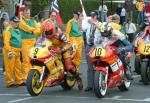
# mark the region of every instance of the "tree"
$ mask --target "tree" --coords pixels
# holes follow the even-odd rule
[[[31,15],[34,16],[38,14],[39,12],[44,10],[45,8],[45,7],[49,6],[50,8],[50,4],[51,0],[32,0],[32,7],[31,5],[32,10]]]

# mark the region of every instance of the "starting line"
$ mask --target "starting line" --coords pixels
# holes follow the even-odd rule
[[[116,96],[109,98],[105,97],[107,98],[97,99],[95,98],[97,97],[88,97],[84,96],[86,97],[82,96],[84,97],[69,96],[55,96],[43,95],[39,95],[41,96],[37,96],[37,97],[41,97],[56,98],[65,98],[80,99],[94,99],[95,101],[95,99],[99,101],[104,100],[120,101],[126,101],[130,102],[128,101],[137,102],[141,102],[139,103],[143,102],[147,102],[150,103],[150,98],[140,99],[132,99],[122,98],[122,96]],[[36,97],[33,97],[32,97],[28,94],[0,94],[0,96],[26,96],[23,98],[17,99],[9,101],[7,102],[10,103],[18,103],[22,101],[25,101],[36,98]]]

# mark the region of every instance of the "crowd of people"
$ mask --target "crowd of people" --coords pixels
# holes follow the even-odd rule
[[[126,0],[124,5],[119,5],[115,13],[108,17],[108,9],[106,5],[100,6],[99,11],[95,10],[91,11],[89,17],[85,17],[83,14],[78,11],[73,11],[73,17],[67,23],[65,32],[62,31],[58,24],[56,20],[56,12],[51,12],[49,18],[48,18],[40,23],[38,23],[35,19],[30,17],[30,9],[26,8],[23,11],[23,15],[21,19],[20,19],[15,16],[9,19],[8,13],[3,12],[1,15],[1,21],[0,19],[1,27],[1,33],[3,34],[4,42],[3,55],[4,53],[4,61],[6,73],[6,83],[7,87],[11,87],[16,85],[21,86],[25,85],[26,80],[30,69],[32,66],[30,63],[28,55],[30,49],[35,45],[36,39],[44,33],[48,39],[52,41],[54,45],[59,47],[58,53],[63,53],[64,61],[66,68],[66,70],[73,74],[79,71],[81,61],[82,57],[83,44],[85,44],[86,51],[85,49],[86,54],[89,52],[92,47],[101,43],[105,37],[109,40],[114,40],[119,39],[123,42],[125,46],[123,48],[119,48],[118,52],[125,51],[132,51],[133,47],[133,42],[136,31],[137,31],[136,26],[132,21],[132,12],[133,4],[131,0]],[[87,78],[88,82],[87,83],[87,87],[84,91],[90,91],[93,89],[93,85],[94,69],[88,55],[85,56],[88,63]],[[136,7],[138,12],[138,22],[141,26],[144,21],[144,13],[149,13],[150,11],[148,7],[149,5],[144,6],[144,1],[140,0],[136,3]],[[69,48],[71,43],[76,43],[78,49],[73,60],[71,60]],[[122,61],[125,66],[127,64],[121,54],[119,57]],[[126,74],[128,79],[132,79],[132,75]],[[85,31],[85,41],[82,39]],[[58,44],[55,39],[59,40]],[[71,65],[75,64],[75,68]],[[107,38],[110,37],[112,38]]]

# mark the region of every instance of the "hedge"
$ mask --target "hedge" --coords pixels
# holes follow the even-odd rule
[[[81,11],[80,0],[58,0],[59,8],[60,8],[60,12],[63,22],[66,23],[71,17],[72,19],[72,13],[74,10],[78,10]],[[44,7],[49,6],[50,6],[50,4],[51,0],[32,0],[32,14],[33,16],[37,14],[40,11],[44,9]],[[85,8],[86,13],[89,14],[90,11],[94,10],[98,10],[99,6],[100,5],[102,4],[102,0],[82,0],[83,2],[83,4]],[[111,9],[111,3],[107,3],[109,2],[105,3],[108,7],[109,10],[108,15],[112,13],[114,13],[115,9],[116,11],[117,5],[118,4],[114,3],[112,5],[112,12]],[[109,0],[103,0],[106,1],[111,1]]]

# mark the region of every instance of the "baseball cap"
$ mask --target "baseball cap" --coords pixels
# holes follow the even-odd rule
[[[90,14],[91,17],[98,16],[98,12],[96,11],[91,11]]]
[[[20,21],[18,17],[15,16],[11,18],[10,21],[17,22],[19,22]]]
[[[81,13],[82,12],[77,11],[73,11],[73,14],[75,14],[79,16]]]

